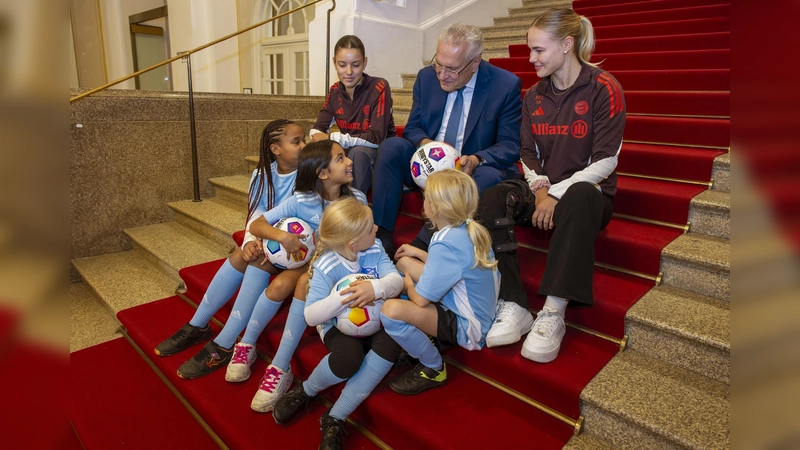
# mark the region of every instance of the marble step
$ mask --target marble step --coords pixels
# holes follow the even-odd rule
[[[120,336],[117,332],[120,324],[104,303],[99,299],[85,283],[81,282],[71,284],[69,289],[70,307],[70,353],[115,339]]]
[[[168,206],[176,212],[174,221],[206,237],[230,250],[235,244],[232,238],[232,234],[245,228],[246,222],[246,209],[218,198],[212,197],[199,202],[194,202],[190,200],[184,200],[168,203]]]
[[[562,7],[569,8],[573,7],[573,1],[555,0],[522,0],[522,7],[509,8],[508,10],[509,16],[521,14],[532,11],[529,15],[534,17],[548,9],[553,8],[558,8]]]
[[[585,418],[585,432],[611,443],[615,447],[622,449],[658,448],[663,449],[726,449],[730,447],[730,429],[729,424],[730,408],[729,385],[647,356],[633,349],[628,349],[614,357],[609,363],[587,386],[581,394],[582,411]]]
[[[407,122],[410,115],[411,110],[411,106],[403,106],[399,107],[393,107],[393,115],[394,121],[396,126],[404,126]]]
[[[573,3],[572,1],[556,0],[522,0],[523,7],[539,7],[554,8],[563,6],[568,8],[572,7]]]
[[[513,39],[515,40],[524,39],[530,25],[530,21],[525,22],[519,21],[516,23],[511,23],[509,24],[505,23],[501,25],[497,24],[493,26],[485,27],[481,27],[485,39],[490,39],[494,40],[499,39]]]
[[[507,49],[505,50],[484,50],[483,55],[484,59],[489,60],[487,59],[494,58],[506,58],[510,55]]]
[[[115,314],[122,310],[164,298],[174,294],[179,285],[174,279],[166,274],[139,252],[133,250],[88,257],[74,259],[70,262],[76,268],[84,283],[102,302],[111,313]]]
[[[730,383],[730,303],[722,300],[704,296],[670,286],[657,286],[647,293],[626,314],[626,333],[629,337],[628,347],[647,355],[728,384]]]
[[[247,163],[247,168],[248,174],[252,174],[252,173],[257,167],[259,159],[259,155],[249,155],[251,156],[246,156],[245,159]]]
[[[233,175],[224,177],[210,178],[209,181],[214,187],[215,197],[226,202],[239,206],[246,210],[248,206],[248,200],[250,176],[242,175]],[[258,160],[258,156],[253,156],[255,160],[253,169],[257,168]],[[246,157],[249,166],[251,157]]]
[[[713,189],[725,192],[730,192],[730,153],[726,153],[717,157],[714,161],[712,172],[713,185]]]
[[[689,232],[682,235],[666,246],[662,252],[661,261],[662,281],[664,285],[671,286],[726,301],[730,301],[730,240],[724,239]]]
[[[726,239],[730,239],[730,204],[731,202],[730,193],[712,189],[703,192],[699,194],[691,200],[689,212],[689,222],[692,224],[690,228],[692,232]]]
[[[563,450],[616,450],[617,448],[610,443],[594,435],[588,433],[584,431],[580,434],[572,437],[563,448]]]
[[[161,268],[164,273],[181,285],[183,283],[178,273],[179,269],[227,257],[229,248],[206,237],[176,222],[167,222],[122,230],[131,239],[134,249],[139,252],[152,263]]]
[[[392,90],[393,110],[393,114],[395,109],[400,108],[409,108],[412,106],[413,98],[413,88],[399,88]]]
[[[405,89],[413,89],[414,84],[417,76],[416,73],[412,73],[414,74],[401,74],[401,77],[403,85],[402,88]]]

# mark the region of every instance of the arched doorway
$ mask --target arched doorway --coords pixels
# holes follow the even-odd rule
[[[261,27],[255,35],[256,43],[255,47],[257,54],[254,59],[259,62],[254,68],[258,89],[257,93],[284,95],[309,95],[308,32],[308,25],[314,18],[314,7],[309,7],[291,14]],[[306,4],[309,0],[257,0],[254,6],[255,20],[262,21]]]

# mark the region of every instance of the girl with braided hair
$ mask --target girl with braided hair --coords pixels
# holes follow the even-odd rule
[[[237,247],[216,273],[192,319],[173,335],[158,345],[154,352],[162,357],[172,355],[211,337],[209,320],[231,297],[239,289],[229,320],[218,336],[178,369],[178,375],[187,379],[195,378],[205,375],[229,362],[235,353],[233,348],[236,338],[245,326],[260,294],[268,286],[270,277],[281,272],[266,261],[261,242],[247,233],[242,248]],[[291,195],[294,189],[300,151],[306,146],[303,129],[291,121],[280,119],[268,123],[262,131],[258,166],[252,174],[249,190],[247,221],[248,226],[266,212]],[[267,290],[272,297],[283,299],[290,294],[303,270],[297,269],[282,272]]]

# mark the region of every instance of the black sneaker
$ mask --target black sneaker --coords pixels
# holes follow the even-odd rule
[[[280,424],[285,424],[291,420],[303,407],[307,408],[309,402],[315,398],[315,396],[308,396],[303,389],[303,384],[300,383],[285,394],[278,400],[273,409],[273,416],[276,422]]]
[[[177,371],[178,376],[185,379],[193,379],[207,375],[216,370],[227,365],[231,359],[233,354],[233,348],[229,349],[223,348],[213,341],[210,341],[195,356],[181,365]]]
[[[184,350],[193,345],[201,342],[210,338],[213,332],[208,324],[203,328],[194,326],[187,322],[173,335],[159,344],[154,351],[158,356],[169,356]]]
[[[419,360],[409,355],[405,350],[401,348],[401,350],[396,359],[394,365],[397,367],[414,366],[419,363]]]
[[[426,390],[442,386],[446,384],[447,378],[446,367],[443,365],[441,372],[427,367],[420,363],[411,370],[393,379],[390,383],[391,390],[403,395],[416,395]]]
[[[330,409],[324,413],[324,414],[320,420],[321,426],[322,437],[319,450],[341,450],[343,446],[344,421],[329,415]]]

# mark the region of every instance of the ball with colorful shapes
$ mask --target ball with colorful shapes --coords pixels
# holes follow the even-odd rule
[[[413,155],[411,160],[410,167],[412,177],[417,185],[424,189],[426,185],[426,181],[428,176],[435,171],[449,168],[459,170],[461,169],[460,158],[460,153],[452,146],[444,142],[432,141],[418,148]]]
[[[307,263],[311,258],[316,247],[316,236],[314,231],[308,223],[301,219],[294,217],[287,217],[279,220],[273,224],[273,227],[299,236],[299,240],[306,248],[301,250],[302,259],[295,259],[291,258],[281,243],[277,241],[264,239],[263,244],[268,260],[276,267],[282,269],[292,269],[300,267]]]
[[[341,332],[350,336],[359,337],[366,337],[374,334],[382,328],[379,315],[384,300],[378,300],[371,304],[364,307],[352,308],[348,307],[333,319],[336,326]],[[371,280],[376,278],[374,276],[358,273],[347,275],[338,281],[331,290],[331,295],[337,295],[344,299],[347,295],[343,296],[339,293],[352,283],[358,280]]]

